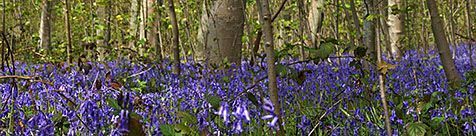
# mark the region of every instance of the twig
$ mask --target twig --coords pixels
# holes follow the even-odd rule
[[[138,76],[145,73],[149,71],[154,67],[157,65],[154,65],[152,66],[146,70],[140,72],[132,75],[126,78],[131,78],[137,76]]]
[[[274,14],[272,19],[271,22],[275,22],[274,21],[282,10],[284,9],[285,5],[286,4],[288,0],[283,0],[283,1],[280,6],[277,12]]]
[[[463,35],[455,32],[456,35],[464,39],[469,40],[473,42],[476,42],[476,40],[473,38],[466,36]]]
[[[233,101],[240,97],[249,92],[249,90],[253,89],[254,87],[258,86],[259,83],[268,77],[269,76],[265,76],[261,78],[256,81],[256,83],[246,88],[245,89],[244,91],[240,93],[235,97],[234,98],[229,100],[228,102],[232,102]]]
[[[335,103],[327,110],[326,111],[325,113],[321,115],[317,121],[319,121],[323,119],[328,113],[331,109],[332,109],[343,100],[341,99]],[[312,134],[315,130],[320,124],[320,122],[318,122],[313,128],[308,135],[309,136],[313,135]]]

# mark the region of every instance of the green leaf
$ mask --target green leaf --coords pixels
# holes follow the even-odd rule
[[[254,94],[253,94],[249,92],[247,92],[247,96],[248,100],[250,100],[254,105],[258,107],[259,105],[258,101]]]
[[[120,110],[121,108],[118,103],[117,100],[111,98],[107,98],[106,100],[107,104],[108,105],[112,107],[112,108],[116,110]]]
[[[196,124],[198,122],[196,117],[188,113],[189,112],[178,111],[177,113],[177,117],[181,118],[183,122],[183,123],[190,124]]]
[[[162,124],[161,126],[160,124],[160,129],[161,133],[165,136],[175,136],[176,132],[175,134],[174,126],[173,128],[171,125],[166,124]]]
[[[230,82],[230,77],[228,76],[223,76],[222,78],[223,82],[228,83]]]
[[[208,103],[210,103],[215,110],[219,110],[218,109],[220,105],[221,100],[222,101],[220,97],[210,95],[206,95],[205,97]]]
[[[191,134],[192,130],[190,127],[184,124],[180,123],[181,124],[176,124],[175,127],[175,129],[179,130],[182,134]]]
[[[408,124],[406,128],[407,130],[408,135],[411,136],[423,136],[427,133],[427,129],[429,128],[426,124],[419,122],[415,123],[412,123]]]
[[[433,119],[432,117],[432,122],[433,120],[435,124],[439,124],[445,120],[445,117],[434,117]]]
[[[331,54],[335,52],[335,49],[333,44],[331,43],[325,43],[323,44],[319,47],[317,56],[321,59],[327,59]]]
[[[277,64],[279,65],[276,65],[276,69],[277,73],[281,76],[286,76],[287,74],[287,67],[281,64]]]

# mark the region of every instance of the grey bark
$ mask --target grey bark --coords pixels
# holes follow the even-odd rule
[[[392,56],[398,60],[401,56],[401,53],[400,48],[402,47],[401,42],[401,37],[403,36],[404,32],[404,24],[402,20],[403,20],[403,16],[400,10],[403,6],[401,0],[388,0],[388,23],[387,21],[388,27],[388,31],[390,43],[390,47],[392,55]]]
[[[65,0],[65,22],[66,26],[67,40],[67,51],[66,49],[67,55],[67,61],[70,65],[72,61],[71,53],[72,55],[72,36],[71,32],[70,15],[70,5],[69,0]]]
[[[51,24],[52,20],[51,15],[51,0],[42,0],[42,8],[41,13],[40,28],[39,33],[40,39],[39,44],[39,48],[44,48],[42,49],[48,50],[50,45],[51,45]]]
[[[466,23],[468,28],[467,29],[467,34],[469,39],[473,39],[473,34],[472,29],[473,31],[473,24],[471,23],[474,23],[472,19],[471,14],[472,9],[471,0],[466,0]],[[470,40],[468,44],[469,48],[469,52],[470,64],[472,68],[473,66],[473,56],[472,58],[473,53],[472,44],[473,44]]]
[[[281,106],[279,100],[277,81],[277,76],[275,64],[274,50],[274,46],[273,27],[271,22],[272,18],[269,8],[269,4],[268,0],[258,0],[257,3],[260,13],[260,21],[263,26],[262,28],[264,36],[265,53],[267,54],[266,61],[268,69],[268,89],[270,97],[271,100],[274,106],[274,110],[275,116],[276,114],[278,118],[277,127],[278,127],[277,134],[279,136],[284,136],[285,132],[283,127],[282,124],[282,117],[280,113],[281,109]]]
[[[438,8],[436,3],[435,0],[427,0],[427,7],[429,10],[430,15],[431,19],[431,26],[433,33],[440,58],[441,62],[442,62],[445,73],[446,76],[449,81],[451,86],[454,87],[459,87],[461,79],[461,77],[457,71],[455,66],[454,61],[451,56],[451,55],[448,42],[446,38],[445,30],[440,28],[444,28],[442,20],[439,14]]]
[[[170,19],[171,20],[173,37],[172,41],[173,51],[173,73],[179,75],[181,71],[180,66],[180,60],[179,37],[179,32],[176,15],[175,10],[175,8],[173,0],[168,0],[168,4]]]
[[[200,58],[206,58],[210,63],[219,64],[226,58],[229,62],[239,64],[241,63],[241,55],[242,43],[241,39],[243,35],[244,25],[244,4],[242,0],[229,0],[227,1],[213,1],[209,4],[205,4],[202,15],[201,22],[200,31],[198,35],[202,46],[196,49],[202,51],[197,51],[199,56],[205,54],[206,57],[197,57]],[[208,13],[207,9],[211,9]],[[211,6],[208,8],[206,7]]]
[[[325,4],[324,0],[311,0],[311,4],[310,6],[308,18],[311,34],[312,43],[315,48],[319,46],[320,30],[321,32],[322,25],[324,18],[324,4]]]

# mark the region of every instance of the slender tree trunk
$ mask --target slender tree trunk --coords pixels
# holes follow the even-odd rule
[[[52,19],[50,14],[51,10],[51,1],[49,0],[42,0],[42,8],[41,13],[40,28],[39,33],[40,39],[39,44],[39,48],[42,48],[48,51],[51,44],[51,25]]]
[[[390,40],[390,44],[392,56],[398,60],[401,58],[401,54],[400,47],[402,47],[401,42],[401,38],[403,35],[403,30],[404,25],[403,21],[402,14],[400,11],[402,8],[402,1],[400,0],[388,0],[388,20],[389,32],[388,30]]]
[[[350,0],[350,8],[352,15],[353,23],[356,30],[357,37],[358,43],[359,45],[363,45],[363,41],[361,31],[360,20],[357,14],[357,12],[355,6],[355,2],[354,0]]]
[[[440,57],[441,62],[442,62],[445,73],[446,76],[450,83],[451,87],[459,87],[461,79],[461,78],[455,66],[454,60],[452,59],[450,51],[448,42],[446,38],[444,29],[440,29],[444,27],[442,21],[441,17],[440,19],[438,8],[436,3],[435,0],[427,0],[427,8],[429,9],[431,20],[431,25]]]
[[[375,62],[376,58],[376,51],[375,47],[376,43],[376,36],[375,32],[376,26],[376,19],[366,18],[364,20],[364,33],[363,37],[364,41],[364,45],[366,45],[368,49],[367,48],[367,53],[373,62]],[[375,11],[376,5],[373,0],[365,0],[366,12],[366,17],[370,16],[371,15],[375,15],[376,13]]]
[[[96,20],[98,20],[97,23],[105,27],[102,27],[96,28],[96,37],[97,35],[96,43],[97,47],[96,49],[98,54],[94,53],[93,57],[97,59],[97,61],[103,61],[104,57],[104,46],[105,46],[107,42],[105,39],[106,35],[105,31],[107,23],[107,14],[106,16],[107,5],[109,0],[105,0],[97,3],[97,10],[96,14],[97,18]]]
[[[307,17],[306,8],[304,0],[298,0],[297,2],[299,11],[300,27],[299,31],[300,37],[299,35],[301,42],[302,46],[300,48],[300,60],[302,61],[306,58],[306,54],[304,48],[306,41],[305,37],[310,38],[312,38],[311,37],[308,26],[309,26],[308,21],[306,17]]]
[[[386,77],[384,72],[383,71],[379,71],[381,70],[379,66],[383,66],[381,65],[386,63],[382,60],[382,51],[380,42],[378,40],[375,48],[376,48],[377,60],[378,73],[379,83],[379,87],[381,100],[384,110],[385,123],[387,135],[390,136],[392,135],[392,131],[390,119],[388,106],[386,98],[386,92],[385,77]],[[378,37],[377,39],[380,39],[381,35],[382,34],[378,34],[377,37]],[[380,30],[375,30],[378,31]],[[380,32],[382,32],[381,30]]]
[[[466,0],[466,18],[466,24],[468,28],[467,29],[467,34],[469,38],[469,39],[473,39],[473,34],[472,32],[473,28],[473,24],[471,23],[475,23],[472,20],[471,14],[472,8],[471,10],[472,5],[471,4],[471,0]],[[468,53],[469,51],[470,64],[472,68],[473,66],[473,56],[472,58],[473,53],[472,44],[473,44],[471,40],[469,40],[468,45],[469,49]]]
[[[160,19],[158,14],[159,14],[156,9],[157,9],[159,3],[156,2],[156,0],[148,0],[148,6],[147,4],[148,13],[148,17],[150,21],[147,22],[149,28],[150,28],[147,32],[147,40],[150,46],[151,47],[155,48],[156,52],[155,53],[155,58],[160,61],[161,60],[162,60],[160,53],[160,47],[158,43],[158,38],[157,34],[158,24],[160,20],[157,19]]]
[[[379,18],[380,24],[379,22],[381,33],[382,31],[383,37],[383,43],[385,46],[386,52],[385,52],[388,57],[389,58],[393,58],[394,56],[391,52],[392,49],[391,48],[390,38],[389,31],[389,27],[387,23],[388,11],[387,9],[383,8],[379,8],[379,14],[385,17]],[[384,7],[388,5],[388,3],[387,1],[383,1],[382,4],[383,6],[381,7]],[[383,55],[383,48],[381,52]]]
[[[129,35],[131,38],[129,40],[129,47],[127,47],[133,49],[136,44],[137,32],[138,27],[137,26],[137,20],[139,4],[138,1],[140,0],[131,0],[130,14],[129,25]]]
[[[71,32],[70,15],[70,5],[69,0],[65,0],[65,22],[66,26],[67,40],[67,50],[66,48],[67,56],[67,61],[70,65],[72,61],[71,53],[72,55],[72,36]]]
[[[281,110],[281,106],[279,100],[277,81],[277,75],[275,66],[274,47],[273,29],[271,21],[272,23],[272,17],[269,8],[269,4],[268,0],[258,0],[257,3],[260,13],[260,17],[261,23],[263,26],[262,28],[265,40],[264,41],[266,54],[267,54],[266,60],[268,69],[268,87],[270,95],[271,100],[274,106],[274,112],[278,117],[278,123],[277,127],[278,127],[277,135],[280,136],[284,136],[285,132],[283,127],[282,124],[282,117],[280,112]]]
[[[139,56],[144,56],[145,50],[146,47],[149,41],[148,42],[146,37],[147,33],[147,29],[146,31],[147,22],[148,14],[147,16],[148,6],[148,0],[140,0],[140,9],[139,11],[140,15],[139,32],[139,40],[142,41],[147,41],[142,43],[144,44],[139,44],[138,50],[139,54]]]
[[[321,34],[320,34],[324,18],[324,7],[325,1],[323,0],[311,0],[311,5],[308,17],[309,24],[312,36],[311,34],[311,36],[313,47],[317,48],[319,45],[319,39]]]
[[[172,27],[173,37],[172,41],[173,49],[173,64],[174,62],[173,69],[173,73],[179,75],[181,71],[180,66],[180,60],[179,39],[179,31],[177,21],[174,4],[173,0],[168,0],[168,5],[169,11]]]

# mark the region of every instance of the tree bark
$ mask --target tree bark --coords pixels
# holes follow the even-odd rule
[[[204,10],[201,20],[201,31],[198,37],[203,39],[198,41],[201,41],[204,48],[196,50],[205,50],[201,52],[210,56],[206,57],[209,62],[213,64],[218,64],[222,63],[226,58],[229,62],[237,64],[241,64],[241,56],[242,44],[241,37],[243,36],[244,24],[244,4],[242,0],[228,0],[226,1],[212,1],[210,5],[210,12],[207,12],[207,9]],[[206,8],[207,4],[206,3],[204,8]]]
[[[51,46],[51,24],[52,20],[51,15],[51,3],[53,3],[49,0],[42,0],[42,8],[41,13],[40,28],[39,33],[40,39],[39,44],[39,48],[45,49],[47,52],[49,49],[50,44]]]
[[[171,22],[172,26],[173,40],[172,38],[173,54],[173,73],[177,75],[179,75],[181,71],[180,66],[180,60],[179,37],[179,32],[176,15],[175,10],[175,8],[173,0],[168,0],[168,5],[170,17]]]
[[[132,0],[131,3],[130,11],[129,28],[130,31],[129,32],[130,39],[129,40],[129,47],[127,47],[132,49],[135,46],[136,42],[138,28],[137,23],[137,18],[139,10],[138,11],[139,5],[138,0]]]
[[[325,4],[324,0],[311,0],[311,5],[309,13],[308,18],[310,29],[312,35],[311,36],[313,47],[317,48],[319,45],[319,39],[321,34],[320,33],[322,26],[324,18],[324,4]]]
[[[466,17],[467,31],[468,38],[471,39],[473,39],[473,34],[472,32],[473,28],[473,24],[471,23],[475,23],[472,20],[471,13],[472,9],[471,0],[466,0]],[[469,50],[470,66],[473,67],[473,56],[472,58],[473,51],[472,46],[473,42],[476,42],[476,41],[472,41],[470,40],[468,43]]]
[[[461,78],[455,66],[454,61],[451,56],[448,41],[447,41],[445,32],[443,24],[441,17],[440,19],[438,8],[436,3],[435,0],[427,0],[427,8],[429,9],[431,20],[431,27],[433,32],[440,57],[441,62],[442,62],[445,73],[446,76],[450,83],[451,87],[459,87],[460,85]]]
[[[68,0],[65,0],[65,22],[66,26],[67,40],[67,50],[66,48],[67,56],[67,61],[70,65],[72,61],[71,53],[72,55],[72,36],[71,32],[70,15],[70,4]]]
[[[277,81],[277,75],[275,65],[274,46],[273,29],[271,21],[272,19],[271,14],[269,10],[269,4],[268,0],[258,0],[257,3],[260,13],[260,21],[263,26],[262,27],[263,32],[265,40],[264,39],[265,46],[265,50],[267,55],[266,60],[267,65],[268,69],[268,89],[270,94],[270,98],[274,106],[274,112],[276,116],[277,114],[278,120],[277,124],[278,122],[277,128],[278,126],[277,135],[280,136],[284,136],[285,132],[283,127],[282,124],[283,119],[280,112],[281,110],[281,106],[279,100]]]
[[[146,37],[147,33],[146,27],[148,24],[147,17],[148,19],[148,0],[140,0],[140,10],[139,10],[140,15],[139,32],[139,40],[142,41],[147,41],[141,44],[140,43],[138,48],[139,56],[143,56],[145,52],[145,49],[147,45],[147,42],[149,42]]]
[[[364,45],[366,45],[368,49],[367,48],[367,53],[370,58],[374,63],[377,57],[375,46],[376,44],[376,35],[375,31],[376,27],[376,21],[375,19],[367,18],[371,15],[375,15],[376,14],[375,7],[376,5],[373,0],[365,0],[366,12],[366,16],[364,19],[364,33],[363,37],[364,41]]]
[[[401,53],[400,48],[402,47],[401,42],[401,36],[402,38],[404,31],[403,30],[404,25],[402,21],[402,14],[400,10],[403,8],[401,0],[388,0],[388,22],[387,22],[389,27],[388,31],[389,35],[390,45],[392,56],[398,60],[401,58]]]
[[[306,58],[306,54],[304,48],[305,44],[307,39],[304,37],[311,38],[311,35],[309,31],[309,26],[308,21],[306,17],[307,17],[306,8],[304,0],[298,0],[297,2],[299,11],[300,27],[299,31],[301,43],[302,44],[300,47],[300,60],[302,61]]]
[[[151,47],[155,48],[156,52],[155,53],[156,57],[155,58],[160,61],[162,58],[160,54],[160,50],[161,48],[158,43],[158,38],[157,31],[159,23],[160,19],[159,14],[156,9],[157,6],[158,8],[159,3],[156,2],[156,0],[148,0],[147,11],[149,20],[148,23],[148,27],[150,28],[147,32],[147,42],[150,46]]]
[[[363,45],[363,41],[361,31],[360,20],[357,14],[357,12],[355,6],[355,2],[354,0],[350,0],[350,8],[352,15],[353,23],[356,30],[357,38],[359,45]]]

